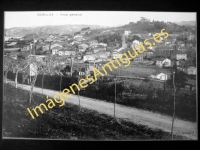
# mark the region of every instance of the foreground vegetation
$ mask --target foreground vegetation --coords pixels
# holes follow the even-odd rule
[[[28,91],[23,90],[14,88],[13,86],[8,84],[4,84],[3,112],[3,137],[12,137],[35,138],[48,138],[57,139],[80,140],[124,140],[147,139],[170,139],[171,137],[169,133],[164,132],[160,130],[152,130],[141,125],[136,125],[132,123],[119,119],[115,120],[113,118],[103,114],[99,114],[98,112],[82,108],[80,111],[78,106],[77,106],[66,103],[66,105],[62,107],[56,107],[33,120],[28,113],[26,109],[30,104],[27,104],[27,99],[29,95]],[[35,106],[45,100],[45,96],[37,93],[33,93],[34,103],[31,104]],[[174,139],[183,139],[183,137],[175,136]]]
[[[142,80],[127,80],[123,82],[118,82],[116,86],[117,102],[119,104],[131,107],[135,107],[152,111],[157,112],[171,116],[172,116],[173,112],[173,108],[174,102],[173,92],[172,77],[168,77],[171,79],[166,82],[165,87],[164,83]],[[177,89],[176,94],[176,117],[185,120],[196,122],[196,77],[190,77],[182,72],[177,73],[176,85]],[[110,102],[114,102],[115,96],[115,91],[113,77],[105,77],[102,79],[98,79],[98,81],[89,86],[83,90],[79,92],[81,96],[84,96],[101,100],[104,100]],[[77,83],[77,77],[65,77],[44,75],[38,75],[35,86],[40,87],[46,89],[50,89],[58,91],[62,91],[64,88],[68,88],[72,83]],[[8,79],[15,80],[15,76],[12,72],[8,72]],[[19,73],[18,78],[19,83],[22,83],[22,74]],[[193,90],[184,87],[187,85],[193,85]]]
[[[123,83],[117,83],[116,85],[117,103],[122,105],[144,109],[172,116],[173,112],[174,99],[173,92],[173,88],[167,85],[166,84],[166,88],[162,85],[158,83],[154,83],[149,81],[144,81],[128,80]],[[177,89],[176,96],[176,117],[184,120],[188,120],[196,123],[196,88],[190,91],[190,89],[186,88]],[[80,94],[87,97],[99,99],[111,102],[114,102],[115,96],[115,86],[113,81],[111,84],[105,84],[100,81],[96,83],[87,87],[86,91],[81,91]]]

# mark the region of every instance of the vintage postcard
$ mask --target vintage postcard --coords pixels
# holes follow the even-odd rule
[[[3,125],[2,133],[3,139],[41,139],[86,140],[197,140],[197,72],[197,43],[196,12],[184,12],[106,11],[4,11],[4,47],[3,106]]]

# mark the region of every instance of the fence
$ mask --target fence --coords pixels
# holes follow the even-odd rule
[[[52,76],[48,75],[44,75],[43,84],[43,88],[48,89],[59,91],[60,89],[60,76],[56,75]],[[75,77],[68,77],[62,76],[61,91],[66,88],[68,88],[71,84],[76,83],[77,83],[77,78]],[[35,86],[38,87],[42,87],[42,79],[43,75],[41,74],[40,73],[37,77],[37,79],[35,83]],[[8,72],[7,77],[9,79],[13,81],[15,80],[15,74],[11,72]],[[22,83],[23,80],[22,75],[23,75],[22,73],[18,73],[18,78],[17,76],[18,80],[17,78],[18,83]],[[26,81],[24,84],[28,84]]]

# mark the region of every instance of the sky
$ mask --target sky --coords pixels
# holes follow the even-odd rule
[[[54,25],[79,24],[93,25],[97,25],[113,27],[127,24],[130,22],[136,22],[141,19],[140,18],[140,17],[144,17],[150,19],[150,21],[154,20],[155,21],[173,22],[186,21],[196,21],[196,12],[150,12],[140,11],[142,12],[136,11],[8,11],[4,12],[4,27],[7,29],[14,27],[33,27],[35,26]]]

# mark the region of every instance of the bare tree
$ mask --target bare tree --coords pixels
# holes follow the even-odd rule
[[[7,75],[9,71],[12,71],[12,64],[14,60],[10,57],[6,56],[5,58],[4,56],[4,66],[5,80],[6,85],[7,83]]]
[[[30,72],[31,70],[34,74],[33,79],[31,83],[30,95],[29,99],[29,103],[32,103],[32,97],[33,89],[35,85],[35,83],[37,79],[38,74],[44,70],[46,65],[46,62],[38,61],[36,61],[35,57],[34,59],[34,63],[33,61],[30,65],[33,67],[31,68],[30,66]]]
[[[173,72],[173,79],[174,93],[174,104],[173,113],[172,122],[171,135],[173,140],[173,128],[174,124],[175,112],[175,103],[176,105],[175,100],[175,95],[176,91],[175,82],[175,72]]]
[[[28,59],[24,59],[26,60],[16,60],[13,62],[12,63],[12,69],[14,74],[15,72],[15,88],[17,88],[17,83],[18,73],[23,70],[27,68],[31,63],[32,62]]]

